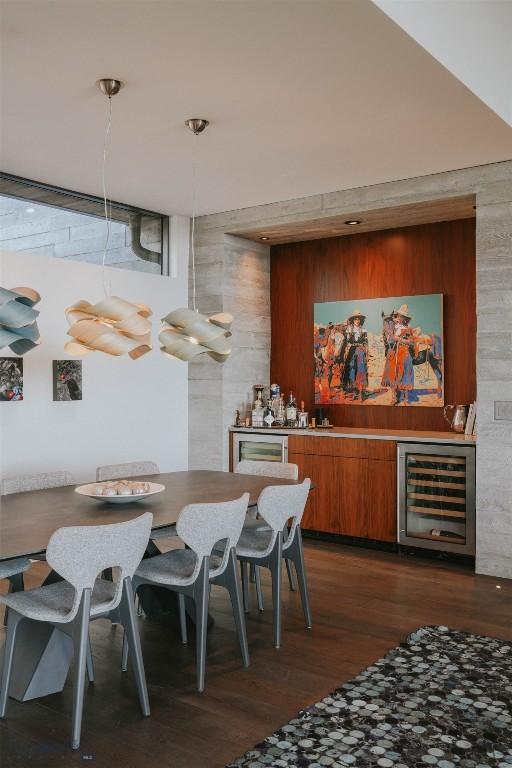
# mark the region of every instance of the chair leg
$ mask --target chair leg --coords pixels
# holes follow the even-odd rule
[[[74,665],[73,705],[72,718],[72,729],[71,746],[73,750],[77,750],[80,745],[81,728],[82,720],[85,682],[86,662],[88,643],[88,635],[90,616],[90,607],[91,589],[85,589],[83,593],[80,609],[73,625]]]
[[[121,671],[126,672],[128,667],[128,663],[129,649],[127,635],[126,630],[123,635],[122,653],[121,664]]]
[[[196,662],[197,688],[199,692],[204,692],[205,682],[206,648],[207,632],[208,611],[209,593],[209,557],[204,557],[200,572],[197,580],[194,586],[194,597],[196,612]]]
[[[23,618],[13,610],[11,608],[8,612],[7,625],[7,630],[4,653],[4,657],[0,693],[0,718],[4,718],[5,716],[13,662],[16,637],[18,625]]]
[[[251,583],[255,583],[256,579],[256,575],[255,571],[256,569],[255,565],[251,563],[249,567],[249,579]]]
[[[242,586],[243,604],[244,610],[247,614],[249,611],[249,601],[248,578],[248,564],[244,561],[240,561],[241,580]]]
[[[11,593],[22,591],[24,590],[24,580],[23,573],[17,573],[9,577],[9,587],[8,592]]]
[[[94,667],[92,653],[92,649],[91,644],[90,637],[88,637],[87,654],[86,660],[87,674],[89,683],[95,683],[94,671]]]
[[[270,561],[269,565],[272,578],[272,592],[273,606],[274,628],[274,644],[276,648],[280,648],[281,640],[281,602],[282,580],[282,540],[280,536],[277,536],[274,549],[270,557]]]
[[[130,578],[125,578],[123,584],[123,593],[120,606],[121,620],[124,627],[123,652],[123,661],[124,659],[124,645],[126,642],[126,657],[128,648],[130,649],[140,703],[143,715],[150,716],[150,708],[138,627],[133,590]]]
[[[23,573],[17,573],[8,578],[9,585],[8,588],[8,594],[21,591],[25,590],[24,589],[24,580]],[[4,615],[4,626],[7,626],[8,610],[6,607]]]
[[[185,595],[182,593],[178,593],[179,616],[180,624],[181,641],[185,646],[188,642],[187,621],[185,598]]]
[[[290,560],[293,560],[298,579],[299,588],[306,625],[309,630],[312,626],[312,618],[309,600],[306,571],[304,556],[303,545],[300,528],[297,528],[295,535],[295,541],[292,543],[290,555],[291,554]]]
[[[291,566],[291,562],[287,559],[285,560],[287,572],[288,575],[289,587],[291,591],[295,591],[296,589],[295,579],[294,577],[293,570]]]
[[[256,566],[254,567],[255,581],[256,590],[257,598],[258,610],[263,613],[264,607],[263,601],[261,579],[261,571],[260,567]]]
[[[245,667],[249,666],[250,661],[247,638],[245,618],[242,603],[241,589],[238,576],[236,554],[236,550],[232,548],[229,556],[229,560],[226,572],[226,587],[230,595],[232,606],[233,614],[237,631],[243,663]]]

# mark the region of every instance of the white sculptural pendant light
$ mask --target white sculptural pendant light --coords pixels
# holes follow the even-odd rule
[[[233,318],[230,314],[224,313],[215,314],[208,317],[198,312],[188,308],[181,308],[171,312],[161,320],[163,324],[159,334],[159,339],[162,345],[161,352],[184,361],[188,362],[198,355],[206,353],[218,362],[224,362],[230,354],[231,348],[228,339]]]
[[[114,296],[109,296],[94,305],[82,299],[64,311],[70,326],[68,333],[73,339],[65,344],[65,351],[72,356],[83,355],[93,351],[99,351],[115,356],[127,354],[134,360],[151,350],[151,324],[148,318],[152,313],[148,306],[135,304]]]
[[[17,287],[10,290],[0,287],[0,349],[8,346],[15,355],[22,355],[31,350],[40,343],[40,335],[37,323],[39,312],[33,308],[41,299],[39,293],[28,287]]]
[[[194,157],[193,180],[193,209],[191,233],[192,279],[193,308],[180,308],[172,311],[162,318],[162,325],[159,335],[162,353],[174,358],[187,362],[202,354],[207,354],[216,361],[222,363],[227,359],[231,351],[231,346],[229,341],[231,325],[233,321],[233,315],[226,313],[218,313],[207,316],[198,312],[196,304],[195,253],[195,207],[196,197],[195,174],[195,154]],[[209,124],[209,120],[198,118],[186,120],[185,125],[198,137]]]
[[[111,98],[119,92],[122,85],[121,81],[105,77],[97,82],[99,88],[108,98],[108,112],[103,151],[103,162],[102,181],[106,228],[106,234],[102,265],[105,297],[94,305],[84,300],[80,300],[65,310],[66,317],[70,326],[67,334],[73,338],[65,344],[65,351],[72,356],[84,355],[94,351],[98,351],[114,356],[129,355],[132,359],[136,359],[151,350],[151,324],[148,319],[153,313],[147,305],[133,303],[115,296],[108,296],[105,283],[105,267],[111,224],[107,202],[106,171],[107,152],[111,129]]]

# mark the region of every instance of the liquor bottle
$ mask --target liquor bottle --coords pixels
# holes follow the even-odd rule
[[[308,427],[308,413],[304,409],[304,401],[301,401],[300,411],[298,413],[297,417],[298,427],[303,429]]]
[[[279,407],[280,397],[280,387],[276,384],[271,384],[270,391],[269,406],[272,412],[273,419],[277,424]]]
[[[262,389],[255,387],[257,393],[255,401],[253,406],[252,413],[252,427],[256,427],[259,428],[264,426],[264,410],[262,398],[261,396],[263,387]]]
[[[271,428],[275,420],[270,400],[269,400],[264,410],[264,416],[263,420],[266,427]]]
[[[290,392],[289,401],[286,407],[286,426],[294,429],[297,425],[297,405],[296,401],[292,392]]]
[[[286,422],[286,412],[284,400],[284,395],[280,394],[279,398],[276,400],[274,413],[275,423],[276,426],[284,426]]]

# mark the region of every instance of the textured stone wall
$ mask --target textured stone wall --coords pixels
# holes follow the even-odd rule
[[[189,442],[191,467],[227,468],[227,429],[239,404],[249,395],[251,385],[259,380],[268,385],[270,349],[268,283],[268,248],[242,240],[235,235],[252,227],[267,227],[294,222],[305,223],[334,216],[349,217],[350,213],[475,194],[477,209],[477,291],[478,341],[477,381],[478,393],[477,502],[477,572],[512,578],[512,422],[494,420],[494,401],[512,400],[512,161],[500,163],[260,206],[202,217],[197,224],[198,260],[198,288],[201,311],[234,310],[235,318],[232,358],[222,367],[206,359],[190,365],[190,423]]]
[[[478,385],[477,437],[477,570],[482,573],[512,578],[512,422],[494,420],[494,401],[512,401],[512,176],[507,182],[488,185],[477,194],[477,305],[478,331],[477,378]]]
[[[234,422],[236,408],[243,412],[252,395],[252,385],[257,382],[269,385],[270,339],[269,247],[225,234],[221,231],[210,232],[202,228],[196,240],[196,284],[198,309],[206,314],[218,311],[230,312],[235,317],[232,340],[232,354],[222,366],[203,354],[197,361],[189,364],[189,462],[191,468],[221,469],[228,467],[227,439],[218,439],[222,435],[226,436],[228,426]]]

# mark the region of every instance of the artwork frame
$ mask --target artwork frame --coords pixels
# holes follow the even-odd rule
[[[82,360],[74,360],[64,359],[62,360],[52,360],[52,367],[53,395],[53,402],[72,402],[81,401],[83,397],[82,368]]]
[[[419,294],[415,295],[314,303],[314,384],[316,405],[361,405],[443,407],[445,386],[444,363],[444,329],[443,310],[444,300],[442,294]]]
[[[24,397],[23,376],[23,357],[0,357],[0,402],[10,402],[23,401]]]

